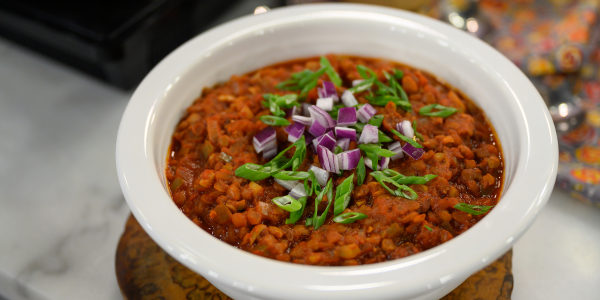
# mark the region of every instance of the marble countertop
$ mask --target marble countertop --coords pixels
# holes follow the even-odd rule
[[[113,88],[69,68],[0,38],[0,136],[3,141],[0,145],[0,261],[0,299],[121,299],[114,268],[115,249],[129,211],[121,194],[117,179],[114,158],[115,139],[119,121],[130,94]],[[513,299],[600,299],[600,265],[600,209],[579,202],[559,191],[554,191],[549,202],[529,230],[514,246],[513,270],[514,274]]]

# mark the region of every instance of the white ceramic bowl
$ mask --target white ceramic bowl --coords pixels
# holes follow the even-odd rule
[[[543,101],[531,83],[512,63],[486,44],[462,32],[435,20],[403,11],[372,6],[328,4],[297,6],[274,10],[262,15],[244,17],[215,28],[198,36],[177,49],[153,69],[135,91],[121,121],[117,142],[117,168],[122,189],[133,214],[149,235],[174,258],[203,276],[224,292],[236,298],[335,299],[375,299],[435,298],[446,294],[471,275],[504,253],[523,234],[547,200],[552,190],[556,174],[558,149],[554,127]],[[164,175],[168,147],[173,130],[187,106],[200,95],[201,89],[226,80],[233,74],[241,74],[277,62],[328,53],[339,53],[386,58],[429,71],[469,95],[487,114],[496,130],[503,149],[505,162],[505,181],[501,201],[486,217],[466,232],[446,243],[410,257],[381,263],[351,267],[323,267],[300,265],[263,258],[232,247],[210,235],[194,224],[178,209],[169,196]]]

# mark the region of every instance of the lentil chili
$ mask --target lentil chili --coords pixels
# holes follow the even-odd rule
[[[272,202],[273,198],[285,196],[289,191],[271,178],[254,181],[235,176],[235,170],[246,163],[263,164],[267,162],[253,147],[253,137],[267,126],[260,118],[271,113],[263,104],[263,94],[290,94],[275,86],[289,79],[292,74],[306,70],[319,71],[319,58],[300,59],[270,66],[242,75],[234,75],[228,81],[203,90],[202,95],[189,107],[174,131],[167,165],[166,174],[173,201],[193,222],[214,236],[234,246],[258,255],[295,263],[322,265],[352,265],[374,263],[403,257],[423,251],[447,241],[471,227],[498,201],[503,178],[502,153],[493,129],[481,109],[455,89],[425,72],[389,60],[340,55],[327,55],[328,62],[341,78],[343,87],[336,87],[339,93],[352,86],[353,80],[364,79],[356,67],[360,65],[373,70],[379,80],[386,82],[385,73],[393,74],[396,69],[403,72],[399,84],[411,108],[406,110],[406,101],[390,101],[375,107],[377,115],[383,116],[379,129],[397,142],[402,140],[393,132],[397,123],[407,120],[412,123],[424,152],[419,159],[407,157],[390,161],[388,170],[375,173],[368,168],[362,185],[356,184],[361,174],[353,176],[354,185],[348,206],[337,218],[349,224],[333,222],[334,214],[329,212],[322,227],[306,226],[306,219],[314,215],[314,195],[304,200],[302,216],[293,224],[285,224],[290,213]],[[423,184],[407,184],[417,195],[412,199],[393,195],[376,179],[398,173],[408,176],[422,176],[427,179],[410,177]],[[320,166],[316,152],[307,145],[307,153],[298,170],[307,170],[311,165]],[[291,145],[283,127],[275,126],[278,151]],[[358,170],[346,170],[340,175],[332,173],[333,189]],[[318,96],[316,87],[306,91],[304,102],[315,104]],[[369,103],[369,91],[357,91],[354,95],[360,104]],[[430,111],[441,107],[456,111],[444,117],[433,115]],[[325,210],[328,201],[324,200],[319,203],[319,215]],[[359,148],[355,141],[350,141],[349,149]],[[328,77],[322,72],[318,85]],[[424,107],[427,113],[419,114]]]

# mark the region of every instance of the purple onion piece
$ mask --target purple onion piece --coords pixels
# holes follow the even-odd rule
[[[366,124],[364,127],[359,139],[358,143],[361,144],[379,143],[379,137],[378,128],[375,126],[370,124]]]
[[[318,156],[319,162],[321,166],[324,170],[328,171],[330,170],[329,157],[327,153],[327,152],[331,152],[328,149],[323,146],[319,145],[317,147],[317,151],[316,151]]]
[[[381,157],[378,162],[378,170],[382,170],[388,168],[389,162],[390,162],[390,158],[388,157]]]
[[[356,140],[356,130],[353,128],[341,127],[337,127],[337,125],[334,129],[336,137],[339,139],[342,138],[347,138],[352,140]]]
[[[347,151],[349,147],[350,143],[350,139],[348,138],[340,138],[342,139],[338,139],[336,143],[336,146],[339,146],[343,151]]]
[[[412,127],[412,124],[407,120],[403,120],[403,121],[396,124],[396,129],[402,134],[407,137],[411,139],[414,137],[414,131]]]
[[[308,171],[313,171],[313,173],[314,173],[318,183],[322,186],[325,186],[329,177],[329,172],[323,169],[313,165],[312,164]]]
[[[253,145],[257,153],[259,153],[265,150],[267,145],[272,145],[272,142],[275,142],[275,148],[276,146],[276,132],[274,128],[272,127],[267,127],[261,131],[254,136],[253,141]]]
[[[302,115],[305,116],[310,117],[310,113],[309,108],[311,105],[311,104],[304,102],[301,106]]]
[[[421,148],[417,148],[408,143],[405,143],[402,147],[402,149],[405,153],[411,157],[416,160],[421,158],[424,153],[424,150]]]
[[[333,82],[327,81],[323,81],[323,90],[325,97],[331,97],[333,101],[337,102],[339,100],[335,86]]]
[[[326,98],[327,96],[324,89],[319,87],[317,89],[317,93],[319,98]]]
[[[324,97],[326,98],[321,98],[317,99],[316,106],[324,110],[325,111],[331,111],[333,108],[333,102],[334,102],[332,97]]]
[[[266,159],[270,159],[274,157],[277,153],[277,148],[275,147],[276,148],[265,149],[263,153],[263,158]]]
[[[317,137],[322,135],[325,133],[326,129],[321,123],[316,121],[314,119],[312,124],[309,128],[308,132],[314,136],[318,136]]]
[[[357,113],[357,117],[361,122],[365,123],[369,121],[374,114],[375,116],[376,110],[369,104],[365,104],[359,109]]]
[[[294,123],[286,127],[285,130],[288,134],[288,141],[292,142],[292,143],[298,140],[303,134],[305,129],[304,125],[300,123],[294,122]]]
[[[353,93],[348,90],[347,90],[345,91],[344,91],[341,97],[341,99],[344,105],[348,107],[352,107],[358,104],[358,103]]]
[[[355,107],[341,107],[338,112],[337,125],[340,126],[348,126],[356,124],[357,120],[357,116],[356,109]]]
[[[312,119],[309,117],[298,115],[293,115],[292,118],[292,120],[298,123],[302,124],[306,126],[310,126],[312,123]]]
[[[392,151],[393,152],[397,154],[393,156],[392,155],[391,160],[395,160],[404,157],[403,151],[401,145],[402,144],[398,141],[396,141],[388,146],[388,150]]]
[[[334,121],[328,113],[317,106],[313,105],[312,104],[309,108],[310,115],[316,123],[317,122],[318,122],[326,128],[331,128],[335,126],[335,122]]]
[[[330,135],[326,133],[327,134],[322,135],[319,140],[317,144],[325,147],[330,150],[332,150],[335,148],[336,142],[335,138],[334,138]]]
[[[343,152],[338,154],[340,165],[340,169],[343,170],[351,170],[357,167],[358,163],[360,160],[361,155],[360,154],[360,150],[358,149],[354,149],[352,150]]]

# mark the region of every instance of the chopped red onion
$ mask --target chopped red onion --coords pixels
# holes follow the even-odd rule
[[[396,124],[396,129],[405,136],[411,139],[414,137],[414,131],[411,122],[407,120],[403,120],[402,122]]]
[[[377,170],[382,170],[388,167],[390,159],[387,157],[380,157],[379,161],[378,162]],[[368,168],[372,169],[372,160],[368,159],[370,158],[366,158],[364,159],[364,163]]]
[[[361,144],[365,144],[378,143],[379,141],[379,135],[378,128],[375,126],[370,124],[366,124],[364,127],[359,139],[358,143]]]
[[[308,132],[314,136],[318,137],[324,134],[326,130],[326,129],[321,123],[314,120],[313,120],[312,124],[309,129]]]
[[[345,90],[342,95],[341,97],[343,104],[347,106],[348,107],[352,107],[358,104],[358,103],[352,92],[348,91],[350,90]]]
[[[349,147],[350,143],[350,139],[348,138],[340,138],[342,139],[338,139],[336,143],[336,146],[339,146],[343,151],[347,151]]]
[[[275,157],[277,153],[277,147],[273,147],[275,148],[265,149],[263,153],[263,158],[265,159],[269,159]]]
[[[388,146],[388,149],[393,152],[397,154],[393,156],[392,155],[391,160],[395,160],[403,157],[404,156],[400,141],[396,141]]]
[[[312,165],[311,166],[309,169],[309,171],[313,171],[313,172],[315,175],[317,182],[322,186],[326,185],[327,181],[329,177],[329,173],[325,170],[316,166]]]
[[[421,158],[424,153],[424,150],[421,148],[417,148],[408,143],[406,143],[402,146],[402,150],[411,157],[416,160]]]
[[[327,98],[321,98],[317,99],[316,106],[326,111],[331,111],[333,108],[333,98],[329,97],[325,97]]]
[[[289,194],[291,196],[295,198],[296,199],[298,199],[302,197],[306,197],[307,196],[306,191],[304,187],[304,184],[300,182],[301,183],[297,183],[291,190]]]
[[[302,115],[305,116],[310,117],[309,107],[312,105],[309,103],[303,102],[301,106]]]
[[[356,124],[357,117],[356,108],[354,107],[343,107],[338,110],[337,126],[348,126]]]
[[[298,140],[302,135],[304,133],[305,127],[304,125],[300,123],[294,122],[294,123],[288,126],[284,129],[288,134],[288,141],[293,143],[294,142]]]
[[[334,129],[336,137],[339,139],[342,138],[348,138],[354,140],[356,140],[356,131],[354,128],[340,127],[336,126]]]
[[[317,106],[313,105],[311,105],[308,109],[310,113],[310,115],[314,121],[318,122],[326,128],[331,128],[335,126],[335,122],[334,121],[328,113]]]
[[[326,170],[327,171],[329,171],[331,167],[330,168],[329,158],[327,154],[327,152],[331,152],[326,147],[319,145],[317,147],[317,151],[316,151],[318,156],[319,162],[322,168]]]
[[[375,116],[376,110],[369,104],[365,104],[359,109],[357,113],[357,117],[361,122],[365,123],[369,121],[374,114]]]
[[[302,124],[306,126],[310,126],[312,123],[312,118],[304,116],[298,115],[293,115],[292,118],[292,120],[298,123]]]
[[[390,158],[388,157],[382,157],[379,159],[378,166],[378,170],[380,170],[387,169],[390,161]]]
[[[329,161],[330,159],[330,164],[331,170],[329,170],[330,172],[339,173],[340,171],[339,161],[338,156],[331,151],[330,151],[328,152],[327,153]]]
[[[335,138],[333,136],[333,132],[332,134],[330,130],[329,132],[326,133],[313,140],[313,144],[316,149],[320,144],[330,150],[332,150],[335,148],[336,142]]]
[[[351,170],[357,167],[358,163],[359,162],[361,157],[359,149],[352,149],[354,150],[347,151],[337,154],[340,165],[340,169],[343,170]]]
[[[322,91],[323,93],[323,97],[331,97],[334,102],[337,102],[339,99],[334,83],[329,81],[323,81],[323,87]]]
[[[276,130],[272,127],[267,127],[261,131],[254,136],[253,141],[253,145],[257,153],[259,153],[267,149],[276,148]]]
[[[275,178],[275,181],[282,186],[288,190],[292,190],[298,183],[298,181],[294,180],[283,180]]]

